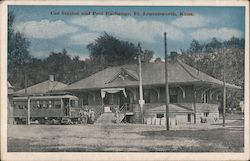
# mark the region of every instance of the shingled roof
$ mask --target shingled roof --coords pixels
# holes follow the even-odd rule
[[[27,88],[27,94],[44,94],[50,92],[52,92],[59,89],[63,88],[67,86],[68,85],[57,81],[55,81],[54,81],[49,80],[42,82],[34,85]],[[21,95],[25,94],[25,89],[21,89],[23,90],[16,91],[15,94],[17,95]]]
[[[139,82],[137,79],[124,79],[126,80],[115,81],[116,77],[121,73],[121,70],[125,71],[127,75],[131,76],[133,78],[139,78],[138,73],[138,64],[129,64],[131,65],[126,65],[111,67],[109,67],[90,76],[86,78],[71,84],[62,89],[68,91],[74,90],[95,89],[105,88],[118,87],[138,86]],[[209,84],[217,86],[222,86],[223,82],[208,75],[184,63],[177,59],[177,60],[173,61],[169,61],[168,68],[168,72],[169,84],[195,84],[200,83],[205,84]],[[165,85],[165,63],[148,63],[142,64],[142,81],[143,85]],[[235,88],[240,89],[240,87],[235,85],[229,84],[227,82],[226,86],[230,88]]]

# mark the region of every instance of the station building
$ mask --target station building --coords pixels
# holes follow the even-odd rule
[[[71,93],[79,98],[79,106],[87,108],[91,108],[98,111],[109,108],[111,109],[118,108],[124,113],[124,118],[127,122],[136,123],[140,123],[141,120],[148,124],[164,124],[164,121],[166,113],[165,98],[165,62],[160,62],[158,63],[142,63],[142,76],[143,96],[145,103],[142,110],[139,105],[139,68],[137,64],[128,64],[120,66],[109,67],[86,78],[78,81],[58,90]],[[208,75],[188,65],[177,59],[170,59],[168,63],[169,98],[170,102],[169,107],[170,123],[175,124],[202,122],[204,121],[209,122],[217,121],[219,118],[219,111],[218,109],[221,104],[219,101],[219,96],[223,90],[223,82]],[[241,87],[231,84],[226,83],[226,89],[241,89]]]

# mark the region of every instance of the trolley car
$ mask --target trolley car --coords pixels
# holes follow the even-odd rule
[[[79,112],[80,108],[78,106],[78,99],[76,96],[68,95],[57,95],[53,96],[40,96],[18,97],[14,97],[13,100],[13,106],[14,104],[13,112],[13,116],[16,124],[26,124],[28,119],[28,114],[30,117],[30,122],[32,123],[43,124],[67,124],[76,123],[79,117]],[[30,108],[28,110],[28,104]]]

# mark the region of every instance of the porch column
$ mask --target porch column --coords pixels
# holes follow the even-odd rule
[[[30,96],[28,96],[27,105],[27,124],[30,125]]]
[[[193,93],[193,97],[194,111],[194,124],[196,124],[196,89],[194,85],[193,87],[193,91],[194,89]]]

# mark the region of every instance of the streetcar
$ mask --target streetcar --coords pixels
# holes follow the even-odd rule
[[[27,124],[28,120],[29,116],[30,118],[30,123],[35,124],[68,124],[77,123],[79,116],[79,110],[82,108],[79,108],[78,103],[78,97],[71,95],[68,94],[64,95],[58,95],[32,96],[28,96],[14,97],[13,100],[13,111],[14,123],[17,124]],[[28,107],[28,103],[29,105],[29,110]]]

